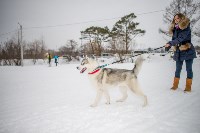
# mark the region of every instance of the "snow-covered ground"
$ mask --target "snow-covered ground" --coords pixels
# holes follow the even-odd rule
[[[147,107],[142,107],[142,100],[138,97],[130,92],[127,101],[121,103],[115,102],[120,96],[119,89],[112,89],[109,91],[111,98],[111,104],[106,106],[104,97],[96,108],[91,108],[89,105],[93,102],[95,95],[95,89],[90,84],[86,74],[80,74],[76,67],[79,64],[64,64],[57,67],[53,66],[41,65],[18,67],[11,66],[7,67],[3,66],[0,67],[0,133],[103,133],[176,133],[200,133],[200,73],[199,69],[200,63],[200,59],[195,59],[193,64],[194,74],[194,78],[191,93],[184,93],[185,81],[186,76],[185,63],[183,67],[179,88],[176,92],[169,89],[171,87],[175,69],[175,62],[169,59],[169,55],[164,57],[157,55],[153,56],[145,61],[138,77],[142,88],[144,92],[148,97],[148,101],[149,103]],[[108,67],[133,69],[133,64],[129,63],[123,64],[116,64]]]

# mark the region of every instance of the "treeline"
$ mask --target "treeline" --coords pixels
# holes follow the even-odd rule
[[[136,17],[134,13],[130,14],[125,16],[116,22],[111,30],[106,27],[98,27],[92,26],[88,28],[87,28],[83,31],[81,31],[81,41],[84,41],[84,43],[80,45],[75,41],[73,39],[68,41],[67,42],[64,46],[60,47],[58,51],[51,50],[47,49],[47,48],[43,39],[39,39],[32,42],[28,42],[24,41],[22,42],[23,46],[23,53],[24,59],[33,59],[33,62],[36,63],[37,59],[44,59],[47,52],[52,54],[50,55],[67,55],[70,61],[72,57],[76,57],[81,54],[82,55],[95,55],[100,56],[102,52],[119,53],[117,54],[121,55],[129,53],[129,49],[132,43],[134,43],[133,40],[136,36],[140,35],[144,35],[145,32],[146,31],[138,28],[139,23],[134,21]],[[21,46],[18,39],[13,38],[0,45],[0,64],[7,65],[21,65]]]
[[[34,64],[38,59],[44,59],[47,52],[52,55],[60,55],[58,56],[66,55],[69,61],[76,57],[80,55],[93,55],[100,56],[102,52],[112,53],[114,54],[118,54],[120,58],[125,54],[129,54],[131,52],[130,47],[131,45],[133,50],[135,45],[134,40],[135,37],[140,36],[145,34],[145,30],[138,28],[139,24],[138,22],[135,22],[136,15],[133,13],[131,13],[121,18],[115,23],[110,30],[107,26],[103,27],[93,26],[89,27],[82,31],[80,31],[81,35],[81,41],[81,45],[72,39],[67,41],[67,43],[60,47],[58,51],[50,50],[47,48],[43,39],[39,39],[32,42],[23,41],[23,47],[24,55],[23,53],[25,59],[33,59]],[[192,0],[173,0],[170,4],[165,10],[163,18],[165,24],[170,25],[171,21],[176,13],[179,12],[185,14],[191,21],[192,35],[196,35],[195,36],[200,38],[199,27],[198,23],[200,19],[199,11],[200,13],[200,2],[196,2]],[[0,45],[0,65],[21,65],[21,46],[17,39],[11,39]],[[160,28],[159,31],[164,34],[168,36],[168,31]],[[195,47],[198,51],[199,46]],[[151,47],[147,50],[151,51]]]
[[[98,27],[92,26],[88,28],[87,28],[83,31],[81,31],[81,39],[88,41],[82,47],[83,50],[84,48],[84,52],[88,54],[94,54],[99,56],[104,51],[110,51],[114,53],[123,54],[128,54],[129,52],[130,46],[134,44],[134,42],[133,40],[136,36],[145,34],[145,30],[140,29],[138,28],[139,24],[139,23],[134,21],[136,17],[137,16],[133,13],[130,14],[123,17],[115,23],[111,30],[107,26],[102,28],[103,27]]]
[[[0,65],[17,65],[17,66],[21,65],[21,46],[18,40],[14,38],[11,39],[7,41],[3,44],[0,45]],[[43,40],[41,38],[40,40],[36,40],[32,42],[29,42],[23,41],[23,55],[24,59],[32,59],[34,63],[35,64],[38,59],[44,59],[45,55],[46,52],[48,51]]]

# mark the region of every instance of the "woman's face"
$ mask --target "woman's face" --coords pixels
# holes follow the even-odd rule
[[[177,14],[174,18],[175,23],[178,24],[180,21],[181,20],[178,16]]]

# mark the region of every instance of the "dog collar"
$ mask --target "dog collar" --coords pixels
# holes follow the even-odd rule
[[[95,70],[87,74],[93,74],[97,73],[100,69],[99,67],[99,69],[95,69]]]
[[[109,65],[110,64],[105,64],[101,66],[99,66],[91,72],[87,74],[93,74],[97,73],[100,69],[105,67]]]

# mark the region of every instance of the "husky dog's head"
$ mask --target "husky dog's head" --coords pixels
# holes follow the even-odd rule
[[[89,71],[93,71],[98,65],[98,63],[96,62],[97,61],[91,58],[86,57],[82,59],[84,60],[81,61],[81,64],[76,68],[81,71],[80,72],[80,73],[84,73],[86,70]]]

